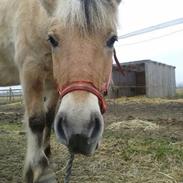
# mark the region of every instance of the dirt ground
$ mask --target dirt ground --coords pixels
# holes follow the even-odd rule
[[[107,100],[108,104],[108,111],[105,115],[105,130],[102,144],[99,150],[91,157],[85,157],[78,154],[74,161],[71,180],[71,183],[122,183],[183,183],[183,99],[148,99],[144,97],[125,98],[114,100]],[[20,102],[10,104],[0,103],[0,183],[22,183],[22,171],[26,147],[26,137],[22,123],[23,115],[23,108]],[[52,134],[52,157],[50,161],[50,166],[54,171],[60,183],[63,182],[64,170],[68,155],[67,149],[56,142],[54,134]]]

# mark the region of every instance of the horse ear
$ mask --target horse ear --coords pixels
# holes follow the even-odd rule
[[[116,1],[119,5],[121,2],[121,0],[116,0]]]
[[[113,4],[111,5],[119,5],[120,4],[122,0],[106,0],[109,1]]]
[[[51,16],[51,14],[52,16],[56,8],[57,2],[57,0],[39,0],[41,4],[44,8],[48,14],[49,15]]]

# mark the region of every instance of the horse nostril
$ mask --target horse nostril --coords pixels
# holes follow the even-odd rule
[[[59,139],[63,144],[67,144],[67,138],[66,123],[66,118],[64,114],[62,114],[62,116],[61,114],[57,120],[56,119],[55,130],[56,134],[59,138]]]
[[[95,137],[96,139],[99,133],[100,133],[101,127],[101,120],[98,115],[93,114],[91,118],[91,123],[93,126],[93,130],[91,136],[91,140],[95,139]]]

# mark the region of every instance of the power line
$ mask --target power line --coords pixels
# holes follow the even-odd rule
[[[183,22],[183,18],[178,18],[180,19],[177,19],[169,21],[159,24],[145,28],[135,31],[119,36],[118,39],[123,39],[128,38],[134,36],[135,36],[146,33],[161,29],[173,26],[180,24],[182,24]]]
[[[183,29],[179,29],[181,30],[177,30],[163,35],[154,37],[144,40],[131,43],[125,44],[120,44],[117,46],[128,46],[142,43],[154,40],[160,39],[171,35],[174,34],[181,32],[183,32]]]

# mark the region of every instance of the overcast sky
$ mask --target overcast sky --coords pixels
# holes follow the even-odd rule
[[[117,52],[120,62],[125,62],[144,59],[149,59],[164,63],[171,65],[176,66],[176,79],[177,83],[183,82],[183,24],[148,33],[137,36],[124,39],[121,40],[116,44]],[[144,28],[150,26],[154,25],[179,18],[183,18],[183,0],[123,0],[120,6],[119,11],[119,25],[120,23],[119,31],[119,35],[121,35]]]

